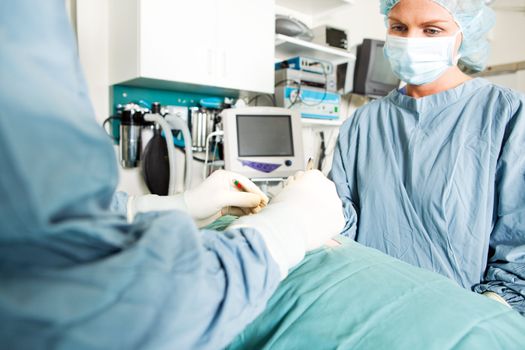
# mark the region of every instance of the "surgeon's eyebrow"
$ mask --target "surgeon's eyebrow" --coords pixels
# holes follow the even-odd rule
[[[442,23],[444,24],[452,22],[453,21],[448,20],[436,19],[434,20],[430,20],[420,24],[423,25],[429,25]]]
[[[419,25],[427,25],[443,23],[444,24],[452,22],[450,20],[436,19],[431,19],[433,20],[429,20],[422,23]],[[388,16],[388,18],[389,20],[398,22],[403,23],[403,21],[397,18],[392,16]]]
[[[393,21],[402,22],[400,20],[394,17],[390,16],[388,16],[388,19]]]

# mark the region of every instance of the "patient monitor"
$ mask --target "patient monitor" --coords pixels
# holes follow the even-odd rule
[[[282,108],[270,107],[247,107],[245,108],[227,109],[222,111],[221,115],[224,128],[224,151],[225,169],[242,174],[251,179],[270,178],[285,178],[300,170],[304,170],[304,161],[301,124],[300,116],[297,111]]]

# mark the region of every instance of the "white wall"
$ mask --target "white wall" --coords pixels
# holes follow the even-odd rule
[[[108,4],[107,0],[77,0],[77,35],[79,43],[79,51],[80,59],[88,85],[89,91],[97,119],[101,124],[110,114],[109,96],[108,63],[109,54],[108,51],[109,44],[108,27]]]
[[[491,42],[491,53],[488,64],[493,65],[504,64],[522,61],[525,61],[525,39],[522,37],[525,32],[525,12],[497,11],[496,25],[490,36]],[[513,74],[505,74],[486,77],[490,81],[525,93],[525,71],[522,70]]]
[[[489,76],[484,78],[494,83],[503,86],[519,91],[525,94],[525,69],[520,71],[512,74],[504,74]]]
[[[509,63],[525,60],[525,40],[523,36],[525,32],[525,12],[496,11],[496,24],[490,36],[491,40],[491,54],[489,60],[489,65],[493,65]]]

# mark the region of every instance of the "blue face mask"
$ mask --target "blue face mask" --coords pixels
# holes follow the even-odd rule
[[[387,35],[386,43],[384,47],[384,51],[385,55],[390,62],[394,74],[407,83],[413,85],[423,85],[434,81],[442,75],[448,68],[457,64],[460,55],[454,56],[456,38],[459,31],[452,36],[444,37],[425,37],[409,38]]]

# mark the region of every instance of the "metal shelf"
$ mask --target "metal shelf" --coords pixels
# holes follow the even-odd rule
[[[484,71],[474,74],[474,76],[479,77],[484,77],[497,75],[504,74],[512,74],[525,69],[525,61],[520,61],[518,62],[488,66]]]
[[[355,55],[345,50],[336,48],[329,47],[280,34],[276,34],[276,56],[281,59],[297,56],[303,56],[316,58],[332,62],[334,64],[338,64],[355,60]]]

